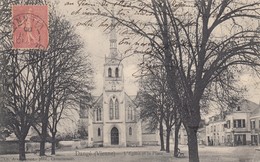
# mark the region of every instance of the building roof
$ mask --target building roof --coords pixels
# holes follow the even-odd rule
[[[93,107],[94,109],[98,107],[103,108],[103,93],[99,96],[93,96],[93,101],[94,101],[92,105],[92,109]],[[130,105],[138,107],[136,103],[135,102],[136,96],[134,95],[129,96],[125,91],[125,102],[127,102],[129,106]]]
[[[103,108],[103,93],[99,96],[93,96],[93,101],[94,101],[92,105],[92,108],[95,108],[99,106],[99,107]]]
[[[252,110],[251,117],[251,118],[254,117],[260,116],[260,105],[258,105],[258,106],[253,112]]]
[[[215,123],[225,121],[225,116],[222,112],[222,114],[218,114],[214,116],[210,117],[209,118],[208,124],[211,123]]]
[[[234,109],[233,112],[252,112],[260,107],[259,106],[259,105],[251,101],[247,100],[242,100],[237,108],[238,109]]]
[[[223,114],[218,114],[209,118],[210,119],[208,123],[208,124],[212,123],[216,123],[225,121],[226,114],[227,115],[232,115],[234,113],[250,113],[252,114],[251,117],[255,114],[259,114],[254,116],[259,116],[260,114],[260,105],[257,104],[251,101],[244,99],[245,100],[241,100],[237,105],[239,105],[234,109],[230,111],[226,112],[221,113]]]
[[[125,101],[127,102],[131,102],[129,103],[134,104],[137,108],[137,104],[135,103],[136,97],[136,95],[128,95],[125,91]]]

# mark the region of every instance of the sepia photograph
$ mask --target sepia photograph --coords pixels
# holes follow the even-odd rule
[[[260,162],[260,2],[256,0],[14,0],[0,0],[0,162],[12,161],[73,162],[184,162]]]

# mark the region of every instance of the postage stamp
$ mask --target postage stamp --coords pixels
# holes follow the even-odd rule
[[[12,8],[12,12],[13,44],[13,48],[16,49],[47,49],[48,47],[49,38],[48,33],[48,6],[46,5],[13,5]]]

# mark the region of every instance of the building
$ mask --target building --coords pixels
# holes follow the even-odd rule
[[[260,106],[259,104],[259,108],[255,109],[251,114],[250,118],[250,122],[251,138],[251,145],[260,145]]]
[[[206,127],[206,137],[207,139],[205,140],[207,145],[224,145],[225,143],[225,126],[226,122],[223,116],[224,115],[215,115],[217,116],[210,117],[209,120],[208,125]]]
[[[231,110],[223,115],[223,114],[211,117],[206,128],[206,137],[207,145],[228,145],[233,146],[255,144],[257,143],[257,139],[259,135],[259,128],[258,130],[255,123],[259,120],[259,115],[256,113],[260,111],[259,109],[260,109],[259,105],[253,102],[246,100],[242,100],[235,109]]]
[[[206,128],[204,127],[200,128],[199,128],[197,132],[197,140],[199,145],[205,145],[206,143],[206,139],[205,141],[206,137]]]
[[[184,128],[183,123],[180,128],[178,137],[179,139],[178,138],[179,144],[183,145],[187,145],[188,143],[188,137],[185,127]]]
[[[141,120],[139,120],[140,109],[134,102],[136,96],[130,96],[125,92],[124,85],[124,67],[121,61],[122,59],[117,50],[117,40],[114,20],[112,20],[111,30],[110,37],[110,53],[105,59],[103,78],[104,80],[103,89],[103,93],[99,96],[94,98],[94,102],[92,106],[88,112],[88,117],[84,116],[83,117],[88,119],[88,146],[94,146],[96,145],[101,146],[142,146],[142,135]]]
[[[227,126],[226,129],[226,137],[227,141],[231,141],[233,145],[246,145],[251,143],[251,138],[250,121],[250,117],[253,111],[254,111],[259,108],[259,105],[250,101],[246,100],[243,100],[237,107],[236,109],[229,113],[226,117]]]
[[[197,131],[197,141],[199,145],[205,145],[206,143],[205,141],[206,137],[205,139],[206,134],[205,125],[205,121],[203,118],[200,122],[199,127]],[[179,144],[183,145],[187,145],[188,143],[188,137],[187,132],[183,124],[182,124],[179,130],[179,133],[178,138]],[[173,138],[175,138],[174,136]],[[173,133],[174,135],[174,132]]]

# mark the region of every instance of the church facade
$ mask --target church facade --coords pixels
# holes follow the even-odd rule
[[[135,97],[127,95],[124,88],[124,67],[121,61],[122,61],[121,55],[118,54],[117,47],[117,40],[114,20],[112,20],[111,30],[110,37],[110,53],[105,59],[103,78],[103,90],[102,94],[94,99],[94,102],[88,112],[88,145],[91,146],[95,145],[104,146],[142,146],[142,133],[141,120],[139,119],[140,109],[134,102]]]

